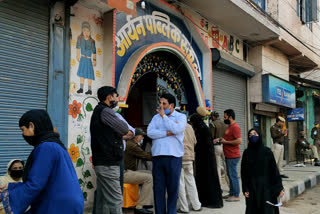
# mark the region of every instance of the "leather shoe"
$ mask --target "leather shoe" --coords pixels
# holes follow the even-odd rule
[[[148,210],[144,208],[140,209],[136,209],[135,207],[134,212],[136,214],[153,214],[153,211]]]
[[[227,199],[231,196],[229,194],[222,197],[223,199]]]
[[[289,178],[289,177],[283,174],[279,176],[282,178]]]
[[[153,207],[153,205],[144,205],[143,208],[148,209],[154,208]]]
[[[183,211],[179,209],[178,208],[177,213],[188,213],[190,212]]]

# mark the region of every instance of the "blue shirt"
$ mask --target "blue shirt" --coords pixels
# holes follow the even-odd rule
[[[184,114],[174,111],[173,111],[171,115],[162,118],[159,114],[155,115],[149,125],[147,130],[147,134],[152,140],[152,156],[159,156],[164,155],[169,156],[182,157],[184,154],[184,146],[183,142],[184,136],[184,132],[186,128],[186,124],[187,122],[186,117]],[[171,132],[175,135],[171,136],[167,136],[167,131]]]
[[[131,127],[125,119],[124,119],[122,115],[117,112],[115,112],[116,116],[121,120],[126,123],[129,129],[129,130],[133,132],[133,134],[135,134],[135,130],[132,126]],[[123,151],[125,151],[126,147],[126,140],[123,140]]]

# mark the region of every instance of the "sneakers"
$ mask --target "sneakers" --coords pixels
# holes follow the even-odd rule
[[[92,95],[92,90],[87,90],[89,91],[85,92],[86,95]]]
[[[81,88],[78,90],[77,91],[78,94],[83,93],[83,89]]]
[[[140,209],[136,209],[135,207],[134,212],[136,214],[153,214],[153,211],[148,210],[144,208]]]
[[[200,208],[196,210],[194,208],[193,211],[197,212],[202,211],[202,207],[200,207]]]
[[[289,177],[283,174],[279,176],[282,178],[289,178]]]

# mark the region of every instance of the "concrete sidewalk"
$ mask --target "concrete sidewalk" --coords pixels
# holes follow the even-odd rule
[[[296,197],[301,194],[308,189],[309,189],[320,183],[320,167],[315,167],[308,164],[304,167],[294,167],[294,163],[284,167],[284,172],[289,178],[283,180],[283,184],[285,188],[285,195],[283,199],[284,203]],[[212,209],[204,208],[199,212],[190,212],[190,214],[207,214],[211,213],[218,214],[245,214],[245,198],[241,193],[240,198],[241,198],[240,202],[226,202],[224,199],[224,207],[220,209]],[[281,207],[280,210],[281,214],[293,214],[292,212],[288,212],[286,209]],[[134,214],[133,209],[125,209],[123,214]],[[223,183],[222,187],[224,191],[224,195],[227,194],[227,185]],[[92,213],[87,211],[83,213]]]
[[[306,190],[311,188],[320,183],[320,167],[315,167],[308,164],[304,167],[294,167],[294,164],[290,164],[289,166],[284,167],[284,172],[289,178],[283,180],[283,184],[286,192],[283,200],[284,203],[292,199],[301,194]],[[211,213],[220,214],[241,214],[245,213],[245,199],[243,195],[240,196],[241,199],[240,202],[228,202],[224,201],[224,207],[220,209],[211,209],[205,208],[200,212],[189,212],[192,214],[207,214]],[[285,208],[280,208],[280,212],[283,214],[289,214]],[[226,190],[226,185],[223,185],[223,189]]]

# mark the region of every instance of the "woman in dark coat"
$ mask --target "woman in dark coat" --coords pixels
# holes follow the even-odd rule
[[[258,130],[252,128],[248,133],[248,139],[249,141],[248,148],[244,151],[241,164],[241,168],[242,190],[246,198],[246,214],[279,214],[279,208],[266,203],[268,201],[274,204],[278,204],[278,196],[283,197],[284,191],[281,178],[272,152],[269,148],[265,147],[262,142],[262,137]]]
[[[223,207],[222,191],[219,180],[217,169],[217,165],[214,153],[214,147],[211,136],[210,131],[207,125],[203,121],[202,117],[197,114],[191,115],[190,121],[192,125],[196,135],[197,143],[195,147],[195,176],[196,184],[200,201],[203,207],[214,208],[219,208]]]

